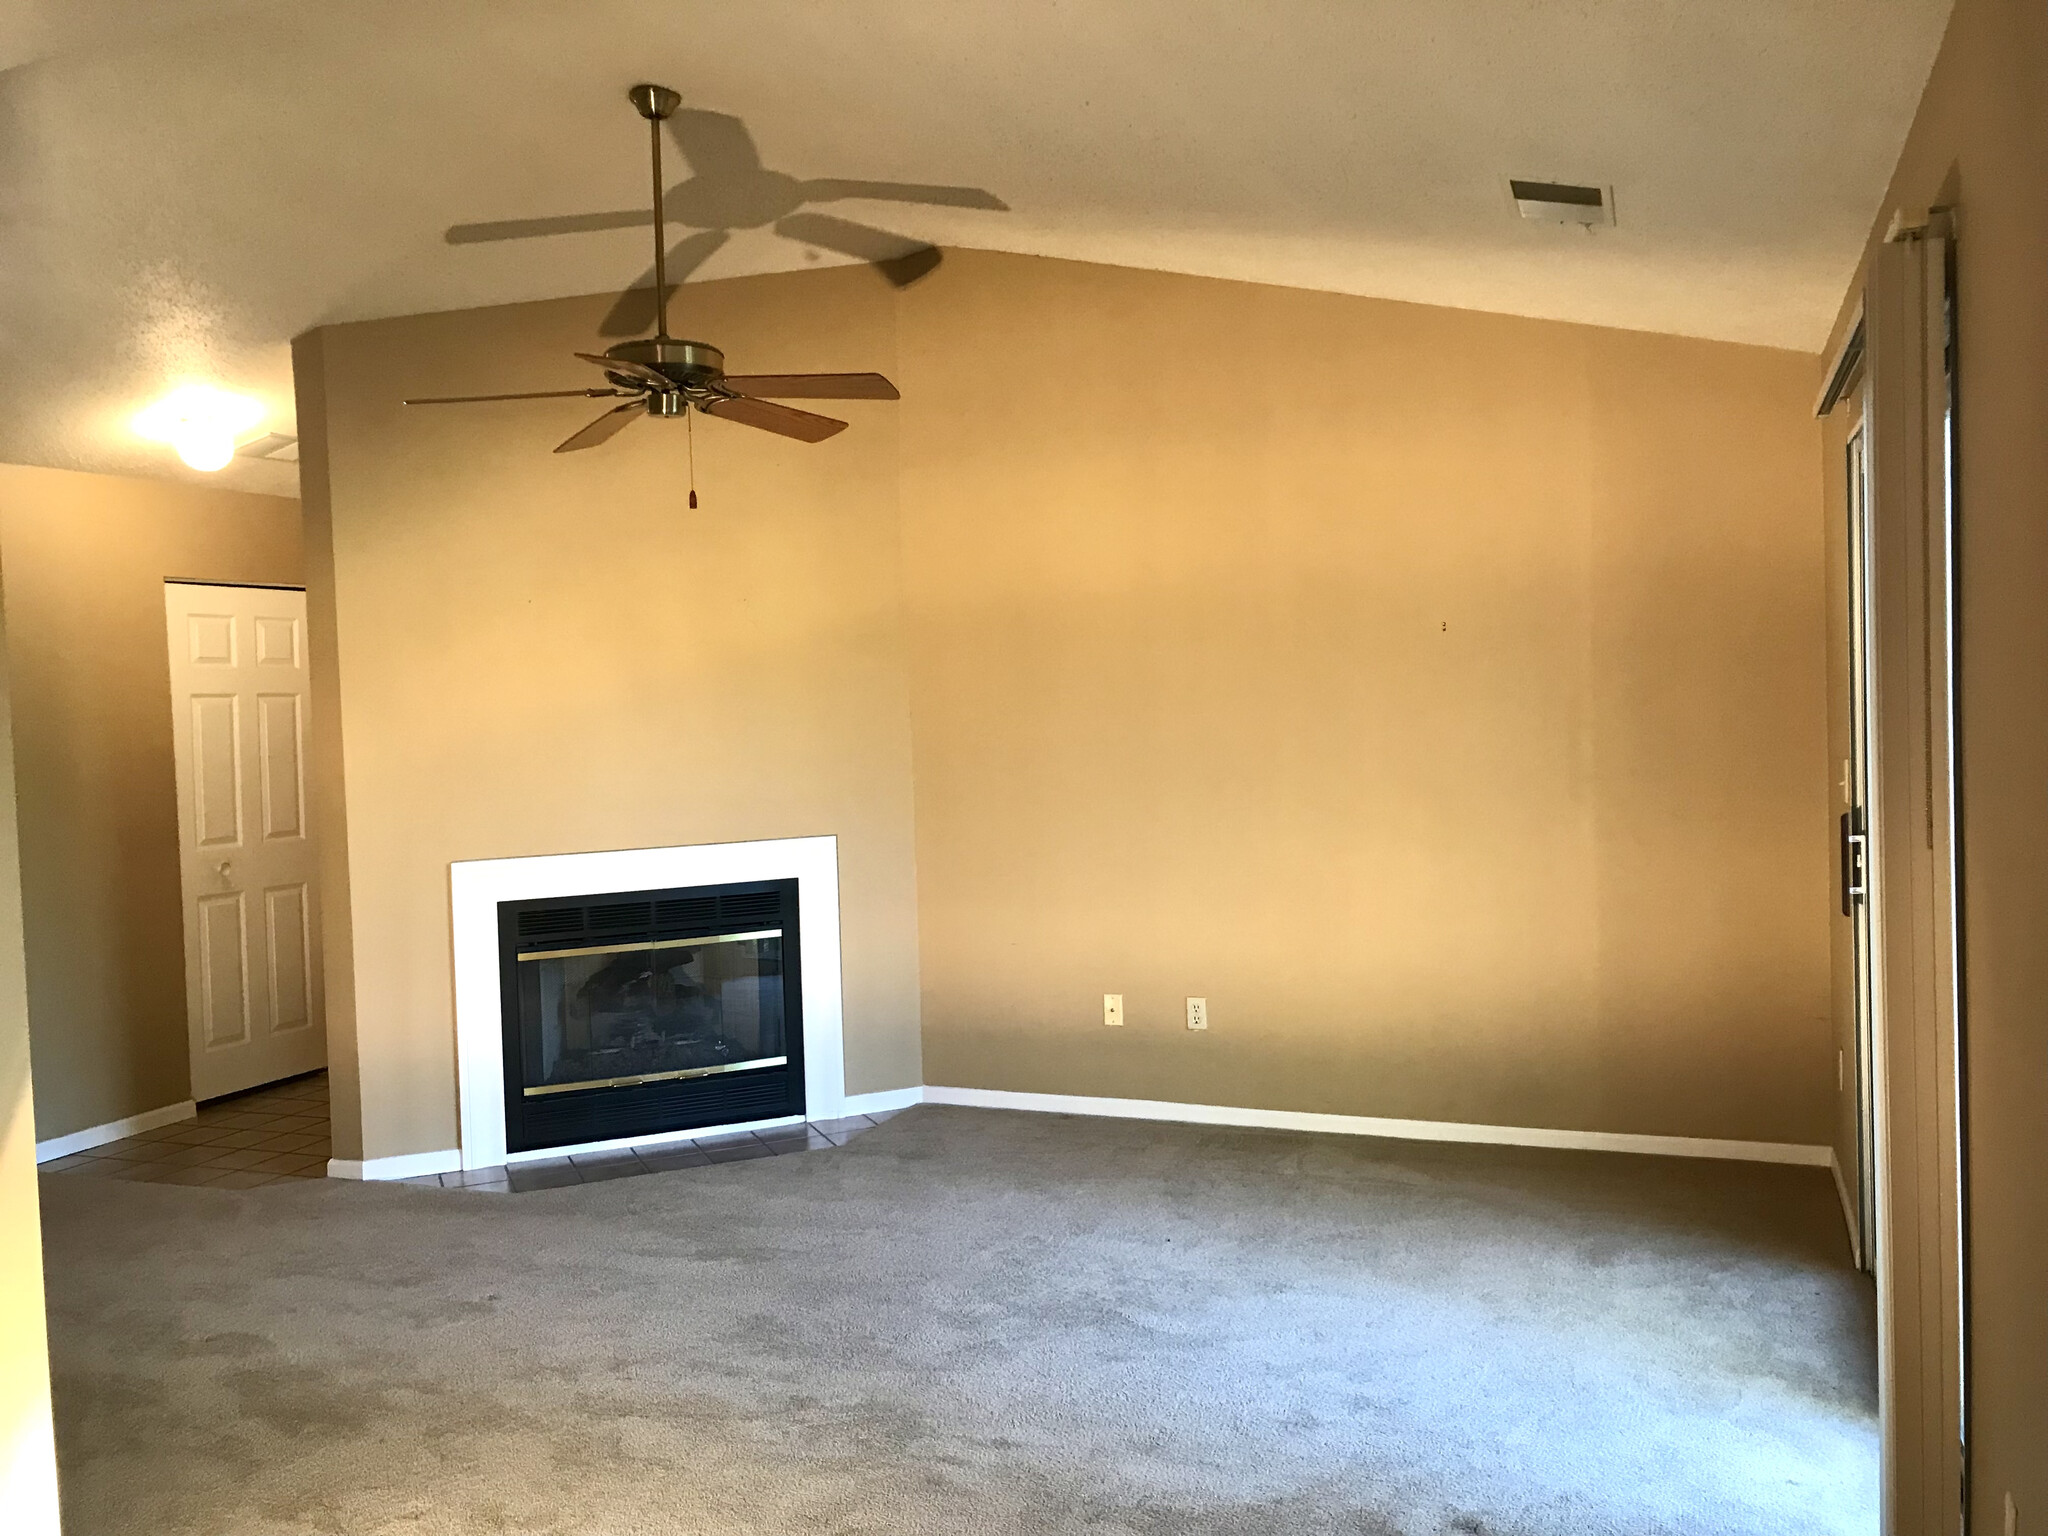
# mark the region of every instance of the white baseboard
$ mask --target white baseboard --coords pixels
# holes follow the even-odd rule
[[[453,1149],[361,1160],[329,1158],[325,1175],[330,1178],[369,1181],[395,1180],[456,1171],[461,1168],[460,1152]]]
[[[1597,1151],[1834,1167],[1833,1148],[1824,1146],[1433,1121],[924,1085],[846,1097],[843,1110],[849,1115],[892,1112],[920,1103],[1430,1141]],[[463,1167],[459,1149],[363,1160],[330,1159],[328,1177],[363,1180],[395,1180],[454,1171]],[[512,1163],[683,1140],[712,1132],[700,1129],[510,1154],[505,1161]],[[720,1133],[799,1123],[796,1116],[717,1129]],[[1848,1214],[1847,1196],[1838,1167],[1834,1174]]]
[[[1831,1148],[1820,1146],[1429,1121],[1138,1100],[927,1086],[922,1096],[924,1102],[962,1106],[1423,1140],[1751,1161],[1824,1167],[1831,1161]]]
[[[38,1142],[36,1148],[36,1159],[39,1164],[104,1145],[194,1117],[197,1107],[195,1100],[186,1100],[122,1119]]]
[[[926,1089],[920,1086],[845,1096],[842,1113],[849,1116],[857,1114],[868,1115],[892,1112],[910,1107],[925,1101]]]

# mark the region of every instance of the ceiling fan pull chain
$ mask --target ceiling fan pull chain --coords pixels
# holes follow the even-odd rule
[[[689,482],[688,507],[694,511],[698,506],[698,499],[694,481],[694,413],[686,403],[685,409],[688,450]]]

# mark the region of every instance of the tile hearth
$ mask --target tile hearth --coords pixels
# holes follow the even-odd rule
[[[889,1113],[874,1116],[858,1115],[755,1132],[720,1133],[644,1147],[527,1161],[509,1166],[469,1170],[400,1181],[404,1183],[504,1193],[598,1182],[621,1177],[823,1149],[839,1146],[889,1117]]]
[[[81,1175],[244,1190],[284,1181],[324,1177],[330,1150],[327,1074],[323,1071],[205,1103],[194,1118],[40,1165],[40,1174]],[[403,1180],[407,1184],[506,1193],[598,1182],[626,1176],[828,1148],[840,1145],[889,1116],[860,1115],[757,1132],[719,1133],[645,1148],[561,1157]]]

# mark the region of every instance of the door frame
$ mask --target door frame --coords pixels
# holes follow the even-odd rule
[[[1844,509],[1847,527],[1846,600],[1848,635],[1849,752],[1844,787],[1846,808],[1842,813],[1841,873],[1843,913],[1851,925],[1851,1004],[1856,1162],[1851,1239],[1858,1268],[1875,1274],[1878,1242],[1877,1052],[1878,994],[1874,867],[1875,817],[1872,790],[1875,780],[1872,734],[1876,706],[1870,689],[1871,591],[1869,420],[1868,378],[1858,366],[1852,395],[1853,409],[1843,445]]]
[[[1818,413],[1826,415],[1847,396],[1863,358],[1861,433],[1866,447],[1864,669],[1868,713],[1866,906],[1870,937],[1873,1219],[1867,1243],[1877,1287],[1883,1531],[1888,1536],[1951,1536],[1966,1529],[1969,1501],[1968,1255],[1965,1145],[1962,854],[1957,678],[1958,476],[1953,228],[1944,210],[1898,221],[1865,272],[1864,312],[1830,372]]]

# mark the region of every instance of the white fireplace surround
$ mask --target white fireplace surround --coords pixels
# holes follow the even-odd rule
[[[454,862],[450,867],[453,930],[461,1168],[471,1169],[583,1151],[656,1143],[720,1129],[711,1127],[531,1152],[506,1154],[499,902],[792,878],[798,881],[806,1114],[811,1120],[836,1119],[845,1108],[840,936],[836,837],[814,837]],[[787,1121],[747,1122],[764,1126]]]

